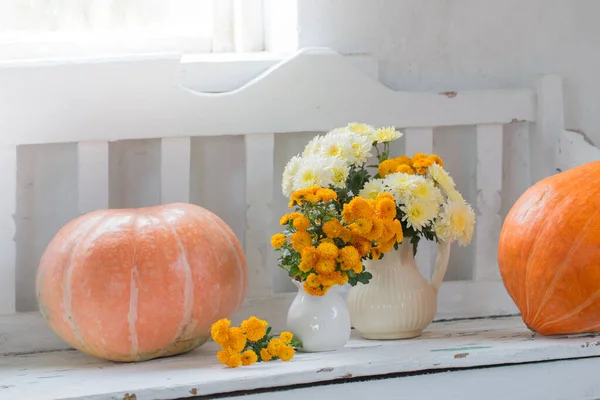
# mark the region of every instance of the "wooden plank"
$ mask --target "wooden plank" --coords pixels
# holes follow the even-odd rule
[[[5,194],[0,197],[0,314],[10,314],[16,312],[16,244],[14,239],[16,228],[15,220],[16,206],[16,202],[17,158],[16,145],[0,145],[0,186]]]
[[[78,156],[78,180],[79,212],[82,214],[101,209],[107,209],[109,206],[109,145],[107,141],[99,141],[95,142],[79,142],[77,146]]]
[[[272,273],[271,262],[275,254],[270,246],[271,224],[272,216],[271,207],[273,202],[274,180],[274,133],[261,134],[245,136],[246,156],[246,231],[244,237],[246,258],[249,272],[248,297],[260,297],[272,294]]]
[[[564,127],[564,114],[562,81],[561,77],[554,75],[546,75],[541,77],[538,87],[537,98],[537,119],[535,131],[532,131],[530,137],[530,144],[531,168],[532,178],[534,183],[557,172],[557,166],[559,155],[559,139]]]
[[[189,203],[190,199],[190,159],[191,149],[189,136],[184,138],[163,138],[161,141],[161,178],[160,182],[161,188],[160,195],[162,204],[180,202]]]
[[[409,128],[405,130],[405,153],[410,157],[419,152],[429,154],[433,153],[433,128]],[[419,244],[416,259],[417,266],[422,275],[429,280],[432,275],[434,265],[436,250],[437,246],[432,242],[422,239]]]
[[[497,261],[497,249],[500,232],[502,225],[502,218],[499,213],[501,208],[501,192],[502,188],[503,126],[499,124],[477,125],[477,197],[476,206],[477,218],[474,237],[475,250],[474,259],[474,280],[501,280]]]
[[[484,320],[453,321],[433,324],[420,340],[366,341],[358,337],[356,331],[345,348],[334,352],[307,354],[298,353],[293,360],[285,364],[274,362],[236,369],[227,369],[220,365],[216,357],[217,345],[208,343],[197,350],[183,355],[141,363],[122,364],[98,360],[77,351],[50,352],[27,356],[5,356],[0,359],[1,364],[11,366],[0,371],[0,399],[26,398],[31,400],[54,399],[87,400],[135,398],[139,400],[184,398],[193,396],[203,396],[261,389],[269,390],[290,385],[324,383],[343,378],[366,378],[390,374],[413,374],[418,372],[524,363],[539,361],[562,360],[600,356],[600,348],[595,337],[562,337],[548,338],[535,335],[525,327],[519,317]]]
[[[236,52],[244,53],[253,52],[259,52],[265,50],[264,39],[263,4],[263,0],[234,0],[234,47]]]
[[[470,370],[459,370],[442,373],[431,373],[382,379],[347,382],[330,385],[297,388],[285,391],[260,392],[228,397],[227,400],[280,400],[284,395],[286,400],[303,400],[308,398],[338,400],[361,400],[371,398],[394,399],[400,400],[409,399],[450,399],[479,400],[483,397],[487,400],[517,400],[550,399],[586,400],[600,398],[600,383],[597,379],[596,371],[599,361],[595,357],[579,360],[529,364]]]
[[[70,142],[93,140],[116,140],[169,137],[261,134],[265,132],[288,132],[329,131],[333,127],[346,125],[350,121],[373,121],[376,125],[406,127],[422,127],[477,124],[482,123],[506,123],[515,120],[535,121],[535,93],[531,90],[471,91],[449,93],[395,92],[364,73],[341,55],[322,49],[306,49],[277,64],[261,75],[233,91],[216,95],[197,93],[182,87],[176,79],[180,67],[179,58],[166,56],[135,60],[125,59],[109,63],[100,62],[59,65],[27,64],[12,63],[0,66],[0,117],[8,134],[3,141],[22,144],[29,143]],[[47,126],[61,126],[49,133]],[[86,96],[80,96],[82,86],[86,88]],[[102,108],[98,108],[98,99],[104,99]],[[29,117],[33,111],[37,118]]]

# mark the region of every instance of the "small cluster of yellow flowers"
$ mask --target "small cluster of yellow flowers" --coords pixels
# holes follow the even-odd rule
[[[249,319],[243,321],[239,327],[230,327],[231,321],[225,318],[217,321],[211,325],[211,336],[214,342],[221,346],[222,350],[218,351],[217,358],[223,364],[231,368],[236,368],[240,366],[248,366],[260,361],[264,362],[279,359],[283,361],[288,361],[292,359],[295,353],[293,345],[298,343],[291,332],[281,332],[279,339],[270,335],[270,329],[267,322],[251,315]]]
[[[337,194],[334,190],[317,186],[313,186],[303,189],[296,190],[290,197],[289,207],[291,208],[296,205],[300,206],[306,203],[316,203],[320,201],[326,203],[337,199]]]
[[[423,153],[416,153],[412,158],[405,156],[401,156],[394,158],[385,160],[380,163],[378,168],[378,172],[381,178],[385,178],[387,175],[398,172],[411,175],[415,174],[423,175],[427,174],[428,169],[431,165],[436,164],[443,166],[443,160],[435,154],[431,154],[428,156]]]
[[[352,243],[361,257],[369,256],[372,259],[379,259],[382,253],[386,253],[392,249],[396,243],[402,242],[403,238],[403,234],[401,222],[396,217],[396,204],[392,195],[388,193],[381,193],[374,199],[367,199],[360,197],[356,197],[343,206],[342,217],[344,221],[349,225],[352,237]]]

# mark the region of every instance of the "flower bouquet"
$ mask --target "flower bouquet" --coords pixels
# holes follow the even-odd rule
[[[443,160],[435,154],[390,157],[390,143],[400,138],[402,133],[391,127],[376,128],[363,124],[353,123],[312,139],[302,153],[289,160],[283,172],[282,187],[283,194],[290,199],[289,206],[295,210],[280,219],[284,230],[272,237],[273,247],[280,252],[278,263],[295,281],[303,283],[303,290],[313,296],[323,296],[332,286],[348,284],[352,286],[371,283],[376,266],[393,249],[395,264],[413,264],[421,238],[446,246],[457,240],[463,247],[471,242],[476,214],[456,189],[454,182],[444,168]],[[403,263],[398,259],[404,249],[410,250]],[[446,266],[442,262],[437,270],[444,274]],[[447,250],[441,259],[447,261]],[[374,267],[365,269],[363,263]],[[436,300],[438,290],[433,286]],[[438,272],[436,280],[442,281]]]

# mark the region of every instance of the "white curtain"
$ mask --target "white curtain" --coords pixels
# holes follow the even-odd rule
[[[188,53],[260,51],[264,49],[262,18],[262,0],[0,0],[0,59],[64,56],[69,56],[157,51],[176,51]]]

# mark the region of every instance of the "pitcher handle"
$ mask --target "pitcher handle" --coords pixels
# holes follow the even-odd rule
[[[430,283],[437,294],[444,278],[447,268],[449,260],[450,252],[450,243],[444,242],[438,242],[437,251],[433,274]]]

